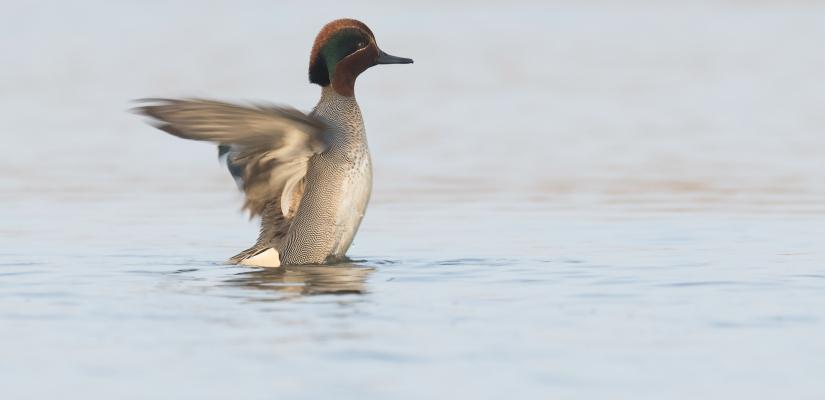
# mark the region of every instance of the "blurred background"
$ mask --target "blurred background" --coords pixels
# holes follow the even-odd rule
[[[816,398],[824,395],[825,325],[825,131],[825,3],[814,1],[449,1],[383,2],[157,1],[4,2],[0,25],[0,126],[5,151],[0,163],[0,381],[11,397],[220,398],[419,396],[495,397],[517,393],[533,397],[685,397]],[[320,26],[342,16],[367,22],[385,52],[415,59],[414,65],[375,67],[359,77],[356,92],[366,124],[376,177],[371,205],[350,253],[357,263],[336,269],[267,271],[224,266],[221,261],[254,242],[258,226],[240,213],[241,197],[212,146],[180,140],[155,130],[128,112],[131,100],[146,97],[203,97],[234,101],[269,101],[311,110],[321,91],[307,80],[309,49]]]

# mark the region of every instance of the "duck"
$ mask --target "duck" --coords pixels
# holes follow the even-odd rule
[[[380,49],[370,28],[361,21],[345,18],[326,23],[317,35],[310,53],[308,81],[321,87],[320,99],[311,112],[306,113],[290,107],[265,104],[248,105],[196,98],[180,99],[156,98],[138,100],[139,104],[133,111],[150,119],[151,125],[172,135],[185,139],[209,142],[218,145],[218,152],[244,196],[243,208],[253,217],[260,217],[260,230],[256,244],[228,259],[226,263],[262,267],[276,267],[288,265],[331,264],[347,260],[346,253],[352,243],[366,210],[372,190],[372,165],[362,114],[355,97],[355,79],[372,66],[386,64],[412,64],[412,59],[390,55]]]

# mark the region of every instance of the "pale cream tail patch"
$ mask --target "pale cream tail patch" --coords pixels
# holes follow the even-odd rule
[[[278,251],[272,248],[270,248],[252,257],[240,261],[240,264],[244,265],[264,267],[277,267],[281,266]]]

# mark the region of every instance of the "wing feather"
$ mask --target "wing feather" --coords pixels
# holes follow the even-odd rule
[[[133,111],[152,118],[152,124],[159,129],[181,138],[216,143],[219,147],[219,156],[225,157],[230,171],[245,195],[244,209],[248,210],[252,216],[262,216],[261,231],[257,245],[234,258],[242,257],[247,252],[251,254],[270,246],[279,248],[300,202],[309,158],[328,149],[325,125],[317,119],[292,108],[268,105],[253,105],[247,106],[200,99],[146,99]]]

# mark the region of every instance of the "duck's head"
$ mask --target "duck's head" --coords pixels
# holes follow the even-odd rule
[[[413,63],[412,59],[393,56],[382,51],[378,46],[371,30],[362,22],[352,19],[340,19],[331,22],[324,26],[316,37],[311,53],[309,71],[310,82],[325,87],[330,85],[338,94],[349,97],[354,96],[354,87],[355,81],[359,74],[372,66],[380,64],[404,64]]]

